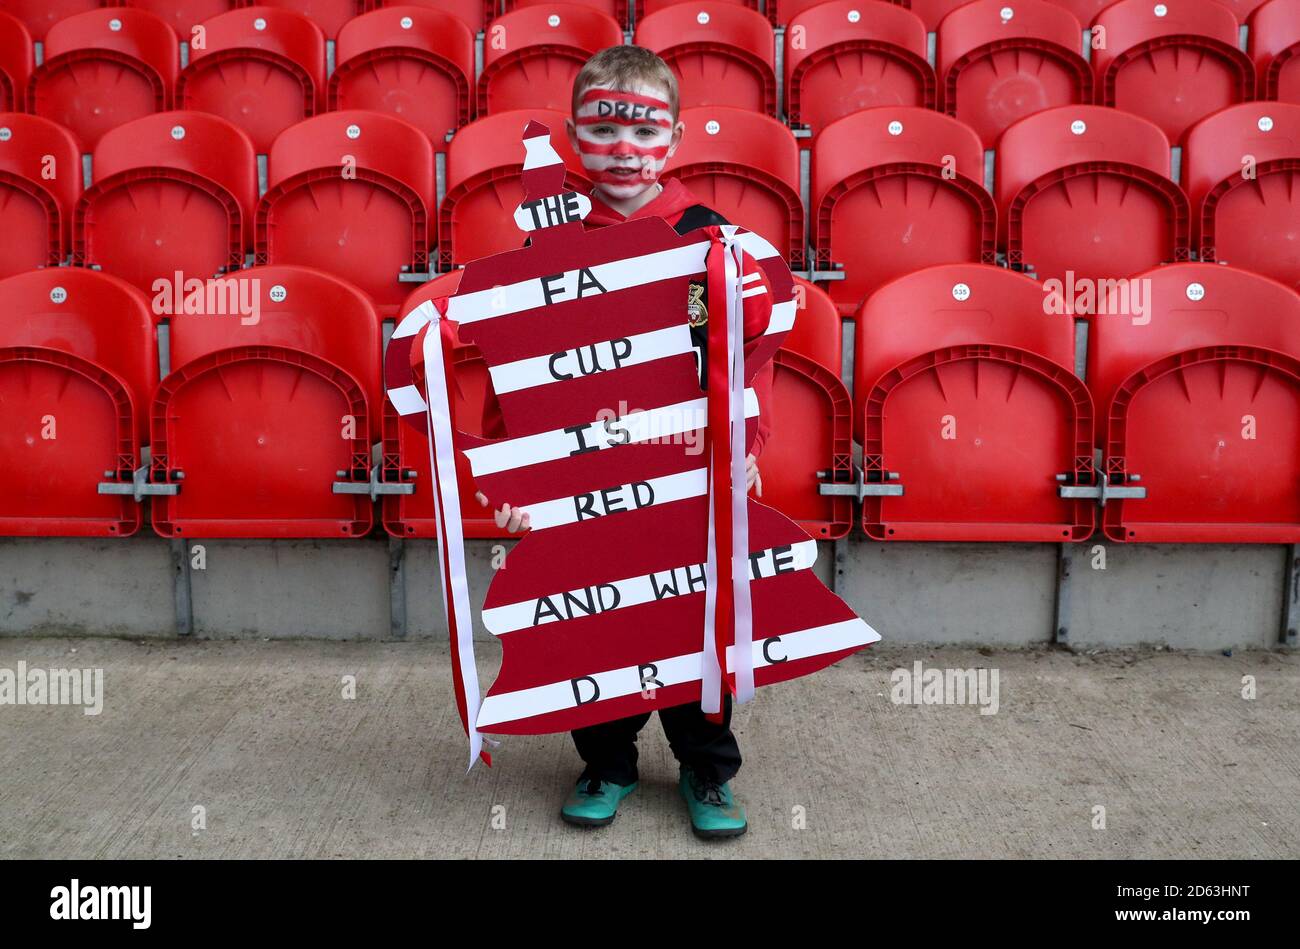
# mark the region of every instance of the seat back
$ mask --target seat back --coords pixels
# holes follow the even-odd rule
[[[0,228],[6,236],[0,244],[0,277],[39,267],[58,265],[70,250],[74,210],[82,189],[81,150],[72,135],[57,124],[41,117],[15,113],[0,113],[0,196]]]
[[[226,12],[203,23],[203,46],[190,42],[190,62],[177,82],[176,100],[179,108],[214,113],[242,129],[250,136],[259,155],[268,153],[275,138],[288,127],[319,112],[325,97],[326,53],[324,35],[312,21],[294,11],[256,7]]]
[[[1257,69],[1257,94],[1259,98],[1300,104],[1300,7],[1290,0],[1270,0],[1254,10],[1250,17],[1249,50]]]
[[[150,12],[167,22],[183,44],[193,39],[195,27],[229,11],[236,4],[237,0],[122,0],[121,5]]]
[[[160,17],[145,10],[116,7],[88,11],[61,19],[50,28],[45,40],[43,63],[33,72],[28,88],[27,110],[58,122],[74,133],[85,148],[92,149],[107,131],[139,117],[170,109],[179,63],[179,38]]]
[[[35,42],[43,42],[51,26],[73,15],[95,9],[101,6],[100,0],[6,0],[5,11],[22,22]]]
[[[336,51],[337,68],[330,81],[329,97],[331,109],[365,109],[397,115],[424,131],[437,151],[446,151],[448,134],[468,122],[472,112],[475,64],[474,36],[469,27],[453,13],[430,8],[399,5],[377,10],[351,21],[341,30]]]
[[[0,112],[19,111],[25,108],[27,83],[34,66],[33,47],[31,37],[23,23],[14,17],[0,10]]]
[[[345,24],[355,17],[365,12],[368,7],[368,0],[258,0],[257,5],[296,12],[313,21],[321,30],[327,38],[334,39]]]

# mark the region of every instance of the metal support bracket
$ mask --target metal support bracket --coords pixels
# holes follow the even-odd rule
[[[1087,499],[1096,500],[1099,506],[1104,509],[1109,499],[1139,499],[1147,497],[1147,489],[1143,487],[1135,487],[1124,485],[1112,485],[1104,475],[1096,485],[1062,485],[1058,490],[1059,496],[1064,499]],[[1140,475],[1130,475],[1128,479],[1132,482],[1140,481]],[[1056,475],[1057,481],[1065,481],[1068,476],[1063,474]]]
[[[904,487],[900,484],[869,482],[864,479],[862,467],[854,465],[854,482],[848,483],[823,480],[818,483],[818,494],[824,496],[849,496],[859,501],[868,496],[900,496],[904,494]],[[899,477],[898,472],[887,472],[886,476],[889,482],[896,482]],[[818,472],[818,477],[824,479],[829,476],[827,471]]]
[[[118,481],[100,482],[97,486],[97,493],[101,495],[130,495],[138,504],[147,496],[173,496],[179,494],[180,484],[149,484],[149,465],[143,465],[133,470],[131,483]],[[114,473],[106,470],[105,477],[111,477]]]
[[[410,495],[415,493],[415,485],[411,483],[387,483],[380,480],[381,465],[376,464],[371,466],[369,480],[364,483],[345,481],[335,481],[332,486],[332,493],[339,494],[368,495],[372,501],[376,501],[382,495]],[[347,476],[347,471],[336,471],[336,477],[343,478]]]

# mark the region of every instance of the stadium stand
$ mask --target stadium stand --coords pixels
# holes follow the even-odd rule
[[[151,293],[156,282],[207,278],[242,267],[253,236],[252,223],[257,197],[255,154],[250,138],[228,121],[205,113],[177,111],[146,116],[107,132],[93,151],[94,181],[78,201],[73,229],[74,263],[104,269]]]
[[[1114,500],[1105,507],[1104,534],[1113,541],[1298,543],[1300,535],[1300,296],[1273,280],[1229,267],[1203,263],[1187,263],[1148,270],[1114,293],[1139,293],[1145,301],[1145,313],[1096,320],[1090,340],[1088,382],[1105,423],[1106,476],[1111,484],[1140,484],[1146,488],[1146,497]]]
[[[145,295],[118,278],[86,269],[49,267],[0,280],[0,402],[4,407],[0,436],[0,535],[128,537],[141,528],[141,506],[129,491],[142,464],[142,446],[147,443],[149,403],[158,379],[154,318]],[[117,486],[126,493],[100,493],[100,484]]]
[[[798,146],[789,128],[769,117],[752,111],[719,106],[685,109],[679,114],[688,131],[676,153],[666,162],[664,178],[678,177],[704,203],[732,222],[745,222],[744,227],[761,235],[785,256],[793,270],[806,268],[805,219],[800,193],[800,163]]]
[[[285,130],[273,144],[268,161],[268,188],[258,208],[256,220],[256,259],[259,264],[295,264],[318,268],[346,280],[368,293],[382,315],[394,315],[408,291],[399,280],[402,274],[428,273],[430,251],[436,232],[433,149],[424,133],[397,117],[372,112],[347,110],[319,115]]]
[[[489,26],[489,38],[484,42],[483,67],[477,86],[477,115],[525,108],[570,110],[573,78],[591,54],[605,47],[622,44],[623,34],[618,22],[600,10],[570,3],[543,3],[522,7],[494,19]]]
[[[1191,200],[1201,260],[1222,262],[1266,275],[1293,287],[1300,287],[1300,197],[1294,186],[1300,163],[1300,105],[1277,102],[1252,102],[1230,107],[1202,120],[1189,131],[1183,155],[1183,183]]]
[[[1253,10],[1249,24],[1249,46],[1250,54],[1257,67],[1257,92],[1259,98],[1300,104],[1300,5],[1293,0],[1271,0]]]
[[[474,103],[475,39],[468,26],[452,13],[430,8],[395,6],[375,11],[350,21],[340,32],[336,52],[336,69],[329,82],[329,107],[333,109],[365,109],[397,115],[426,133],[437,151],[446,151],[448,133],[468,123]]]
[[[885,106],[937,107],[937,87],[934,72],[927,59],[927,38],[924,24],[904,7],[872,0],[865,17],[860,0],[832,0],[803,9],[792,18],[785,34],[784,69],[785,111],[791,126],[809,128],[815,135],[831,122],[862,109]]]
[[[154,530],[164,537],[358,537],[372,529],[373,505],[369,490],[372,444],[378,438],[380,404],[380,321],[364,294],[340,279],[309,268],[270,265],[207,282],[203,312],[172,315],[170,333],[172,372],[160,382],[151,409],[152,482],[179,486],[176,494],[157,497],[152,508]],[[336,483],[355,492],[335,491]]]
[[[293,11],[259,8],[228,11],[203,23],[203,46],[191,44],[190,63],[179,76],[176,89],[177,108],[207,112],[219,116],[241,128],[250,137],[258,154],[267,154],[275,138],[288,127],[319,112],[324,98],[326,61],[324,36],[314,23]]]
[[[28,80],[34,67],[34,57],[31,37],[21,21],[0,10],[0,111],[22,111],[26,106],[26,92]]]
[[[844,280],[828,281],[826,288],[843,316],[850,316],[868,293],[896,277],[935,264],[963,261],[995,263],[996,214],[992,198],[983,187],[983,152],[976,133],[953,118],[927,109],[901,107],[864,110],[837,120],[820,133],[814,144],[811,161],[811,206],[813,243],[818,271],[843,267]]]
[[[1011,126],[1002,136],[997,153],[996,191],[1009,263],[1014,268],[1033,272],[1041,279],[1067,279],[1067,271],[1088,280],[1122,276],[1165,262],[1188,259],[1190,242],[1188,201],[1170,178],[1170,146],[1158,127],[1142,118],[1103,106],[1063,106],[1036,113]]]
[[[900,494],[866,496],[863,507],[863,530],[875,540],[1018,541],[1079,541],[1093,533],[1094,502],[1059,497],[1059,484],[1089,484],[1093,477],[1093,403],[1083,382],[1075,375],[1075,333],[1069,317],[1045,315],[1041,285],[1028,278],[991,265],[957,264],[929,268],[903,276],[871,294],[857,314],[855,404],[867,483],[903,487]]]
[[[76,134],[83,147],[91,151],[105,132],[133,119],[170,109],[179,63],[179,47],[176,35],[162,19],[144,10],[125,8],[104,8],[73,15],[52,25],[45,40],[43,62],[33,72],[28,87],[27,111],[55,120]]]
[[[0,278],[43,266],[58,266],[70,253],[74,212],[82,187],[80,148],[72,135],[57,124],[41,117],[15,113],[0,113],[0,228],[6,237],[0,245]]]
[[[993,148],[1000,134],[1021,117],[1056,106],[1092,102],[1092,79],[1088,63],[1080,53],[1082,27],[1070,11],[1043,0],[977,0],[955,9],[940,23],[936,44],[936,67],[945,111],[975,129],[986,149]]]
[[[667,62],[678,78],[681,107],[724,105],[775,115],[777,86],[774,36],[768,19],[753,9],[714,0],[669,5],[638,20],[633,42],[653,50]]]
[[[439,237],[439,264],[443,271],[484,256],[521,246],[520,232],[511,217],[500,212],[502,208],[515,208],[524,197],[519,177],[523,156],[517,142],[528,121],[535,118],[559,133],[569,113],[536,109],[512,111],[480,118],[459,131],[450,144],[447,156],[445,194],[440,208]],[[591,186],[566,136],[553,133],[551,143],[566,164],[566,186],[589,193]]]
[[[1154,4],[1148,0],[1120,0],[1104,8],[1093,22],[1093,32],[1103,28],[1105,41],[1101,46],[1094,40],[1091,61],[1095,76],[1097,102],[1147,118],[1160,127],[1173,145],[1179,145],[1186,130],[1203,116],[1253,96],[1255,72],[1249,58],[1238,47],[1239,24],[1232,10],[1216,0],[1166,0]]]

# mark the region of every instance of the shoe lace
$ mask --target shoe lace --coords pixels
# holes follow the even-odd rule
[[[593,777],[587,779],[582,792],[590,796],[595,796],[600,794],[600,790],[602,783],[600,779]]]
[[[722,792],[722,785],[714,779],[693,776],[692,781],[697,799],[702,803],[712,806],[723,806],[725,802]]]

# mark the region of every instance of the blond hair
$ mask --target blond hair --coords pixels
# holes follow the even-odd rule
[[[678,84],[675,76],[664,60],[649,49],[633,45],[619,45],[605,48],[592,55],[583,66],[574,80],[571,106],[576,115],[582,94],[594,87],[632,92],[642,85],[665,87],[672,117],[676,120],[679,108]]]

